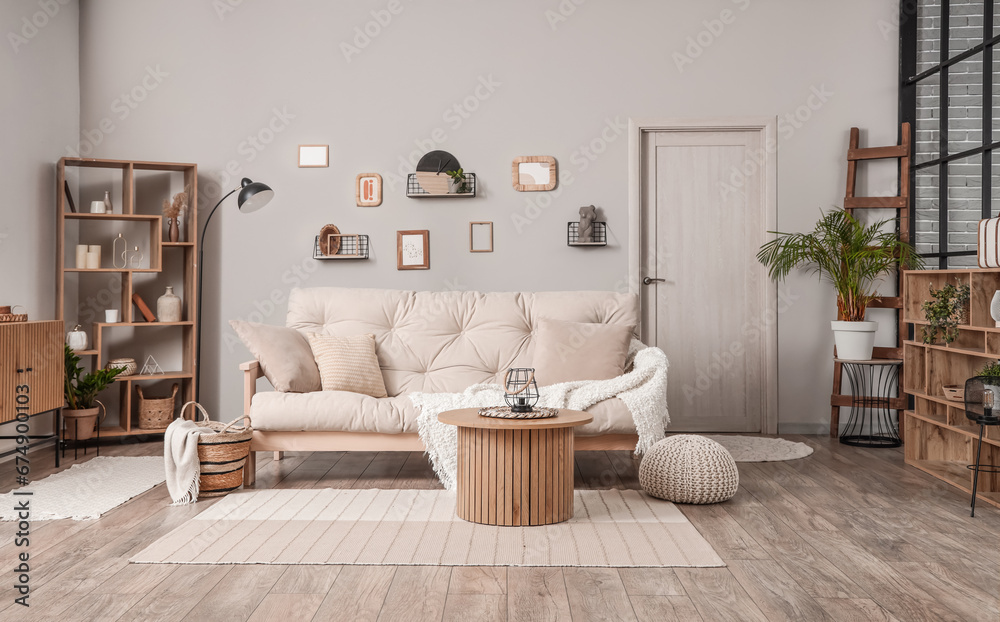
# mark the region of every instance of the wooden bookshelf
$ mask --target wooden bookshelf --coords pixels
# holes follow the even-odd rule
[[[988,312],[993,295],[1000,287],[1000,269],[906,270],[903,279],[903,319],[914,328],[914,339],[903,343],[904,357],[903,390],[913,401],[913,408],[904,412],[905,456],[906,463],[971,494],[973,473],[966,466],[974,463],[979,427],[965,417],[964,402],[946,399],[942,390],[943,385],[962,385],[988,363],[1000,359],[1000,330]],[[970,310],[968,323],[959,326],[959,337],[952,343],[923,344],[921,330],[927,323],[920,305],[930,298],[930,288],[938,289],[948,282],[958,285],[970,285]],[[1000,508],[1000,476],[982,473],[977,498]],[[987,427],[983,447],[983,463],[1000,464],[1000,427]]]
[[[141,371],[146,355],[153,355],[164,369],[163,374],[122,376],[101,397],[104,402],[117,385],[117,421],[111,412],[101,428],[101,437],[162,434],[164,429],[138,429],[138,404],[134,387],[177,382],[181,385],[175,408],[178,415],[182,404],[195,398],[197,370],[195,345],[197,309],[197,168],[196,164],[102,159],[62,158],[57,164],[56,315],[69,328],[80,323],[91,337],[92,348],[80,353],[91,370],[103,367],[110,358],[133,356]],[[140,290],[145,302],[155,309],[156,299],[169,284],[175,286],[175,293],[182,297],[182,322],[146,322],[132,303],[132,294]],[[189,194],[188,207],[183,219],[181,242],[166,241],[167,226],[162,215],[162,202],[185,188]],[[111,263],[111,239],[125,230],[129,246],[138,245],[144,254],[141,267],[115,268]],[[97,269],[76,269],[73,250],[77,244],[102,243],[102,266]],[[112,191],[114,214],[87,213],[90,201],[102,198],[104,188]],[[103,308],[118,308],[121,322],[104,323]],[[64,189],[67,180],[78,212],[71,212]]]

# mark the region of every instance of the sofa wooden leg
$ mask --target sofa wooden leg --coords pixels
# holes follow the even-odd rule
[[[256,451],[250,451],[244,466],[243,477],[243,483],[245,488],[252,486],[255,482],[256,468]]]
[[[283,452],[281,451],[275,451],[274,454],[273,458],[275,461],[279,461],[283,459]]]

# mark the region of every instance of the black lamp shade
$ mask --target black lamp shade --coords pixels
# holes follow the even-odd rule
[[[241,183],[242,187],[238,196],[238,206],[241,211],[245,213],[250,213],[259,210],[268,204],[274,195],[273,190],[265,184],[258,182],[253,182],[248,178],[243,178]]]

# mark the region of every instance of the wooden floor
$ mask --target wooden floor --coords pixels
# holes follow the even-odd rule
[[[691,569],[495,568],[432,567],[129,565],[127,558],[213,503],[171,508],[162,485],[93,521],[65,520],[33,523],[31,537],[31,608],[13,605],[14,525],[0,522],[0,620],[204,621],[409,620],[653,620],[795,620],[997,621],[1000,590],[1000,510],[982,503],[974,520],[968,514],[967,496],[903,464],[901,450],[865,450],[844,446],[824,437],[787,437],[808,443],[817,450],[811,457],[793,462],[740,464],[740,492],[730,503],[705,506],[682,506],[682,510],[728,564],[725,568]],[[260,453],[257,487],[430,488],[439,487],[421,453],[365,453],[291,454],[278,463]],[[638,487],[635,466],[627,452],[578,453],[576,483],[579,488]],[[101,455],[156,455],[162,451],[159,443],[106,446]],[[54,472],[51,448],[33,454],[32,480]],[[0,466],[0,492],[13,488],[13,464]]]

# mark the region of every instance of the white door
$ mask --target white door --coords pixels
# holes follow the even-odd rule
[[[663,348],[669,360],[668,401],[672,431],[776,432],[776,330],[773,310],[777,291],[754,256],[775,226],[773,190],[768,183],[770,155],[765,148],[768,127],[702,130],[678,129],[638,132],[640,169],[639,284],[642,303],[642,336],[645,343]]]

